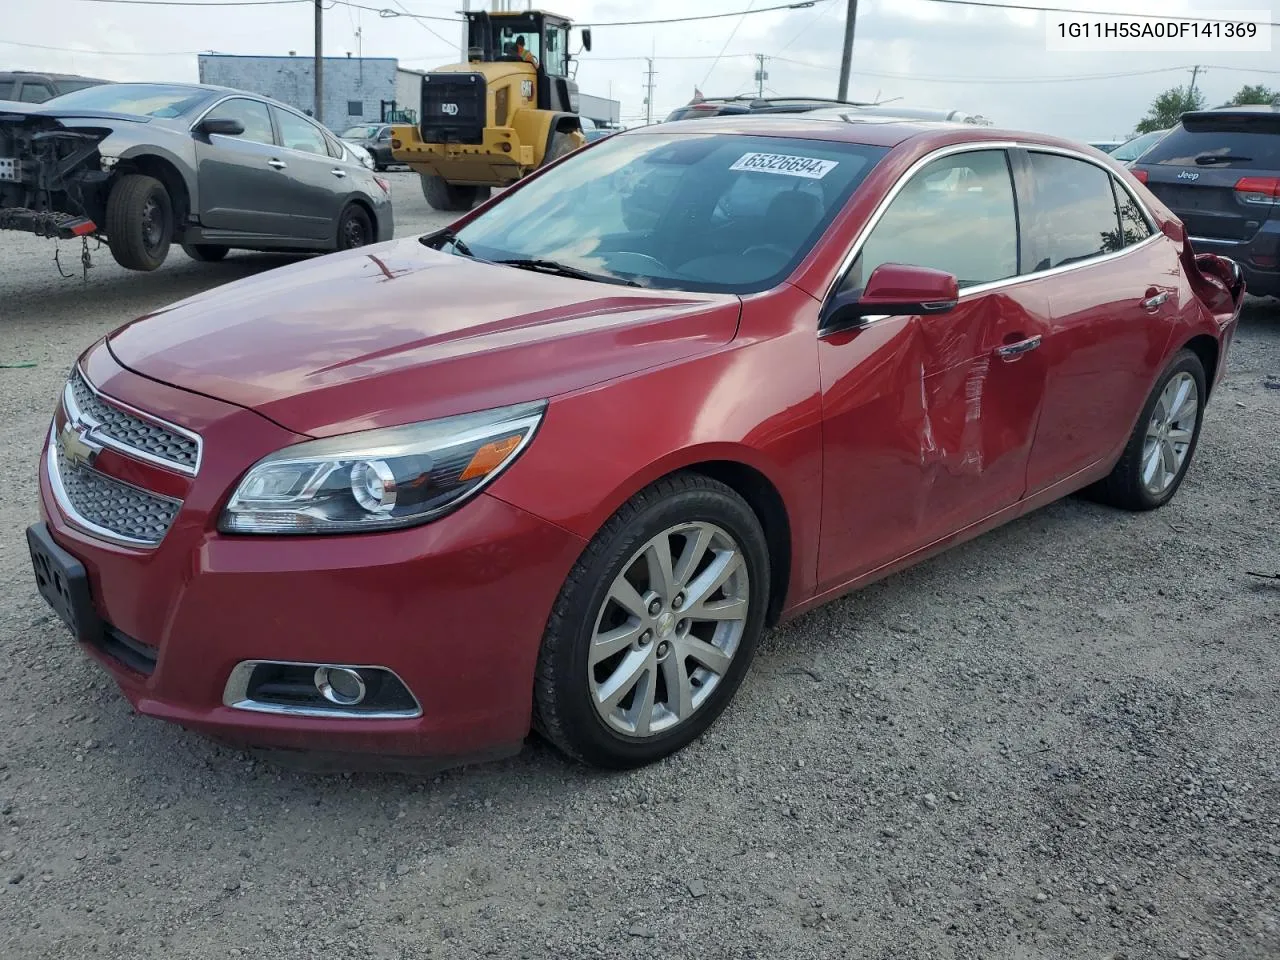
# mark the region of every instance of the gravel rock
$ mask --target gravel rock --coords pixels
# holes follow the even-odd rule
[[[38,364],[0,373],[0,539],[0,754],[0,878],[24,878],[0,885],[0,956],[7,960],[213,960],[234,955],[292,960],[458,957],[765,960],[805,957],[1172,960],[1177,956],[1262,960],[1280,958],[1280,754],[1280,678],[1276,655],[1276,587],[1244,571],[1275,571],[1280,532],[1280,394],[1260,382],[1280,367],[1280,301],[1252,301],[1230,353],[1231,374],[1211,397],[1195,462],[1174,502],[1148,514],[1118,513],[1077,497],[1060,502],[768,632],[739,696],[711,730],[670,761],[626,773],[597,773],[565,761],[535,738],[518,758],[429,777],[295,775],[180,729],[139,717],[36,596],[22,534],[38,509],[34,462],[67,369],[81,350],[120,323],[220,284],[291,262],[290,256],[233,252],[222,264],[195,263],[176,249],[160,271],[127,274],[101,249],[87,281],[57,277],[50,241],[0,232],[0,356]],[[453,220],[427,210],[414,175],[390,173],[402,236]],[[1078,369],[1081,410],[1090,408],[1088,357]],[[789,672],[799,663],[822,665],[819,675]],[[74,263],[80,247],[62,244],[62,263]]]

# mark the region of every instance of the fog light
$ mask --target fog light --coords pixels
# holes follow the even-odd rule
[[[320,667],[315,672],[314,679],[315,687],[326,700],[338,706],[353,706],[362,702],[366,694],[366,686],[364,680],[356,670],[338,667]]]

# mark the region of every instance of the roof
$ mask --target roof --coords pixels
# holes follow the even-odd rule
[[[937,140],[938,144],[966,142],[1005,142],[1010,140],[1076,150],[1081,150],[1081,144],[1048,135],[961,123],[907,119],[876,115],[861,116],[851,110],[847,118],[815,117],[810,113],[738,115],[671,121],[624,131],[623,136],[642,135],[655,129],[664,133],[724,134],[784,137],[852,143],[893,148],[912,139]]]
[[[55,81],[70,80],[94,80],[105,84],[107,81],[98,78],[80,75],[41,71],[12,70],[14,71],[0,71],[0,77],[9,78],[29,77],[33,78],[50,79]]]
[[[1195,118],[1226,114],[1257,114],[1268,115],[1280,113],[1280,105],[1274,101],[1269,104],[1232,105],[1189,112],[1182,114],[1182,118],[1191,117]]]

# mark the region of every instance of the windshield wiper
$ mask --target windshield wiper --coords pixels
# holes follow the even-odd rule
[[[1205,153],[1195,157],[1195,163],[1198,165],[1212,165],[1220,163],[1227,163],[1239,161],[1244,162],[1250,161],[1254,158],[1234,154],[1218,155]]]
[[[450,243],[459,254],[472,259],[477,259],[465,242],[459,239],[452,230],[446,228],[433,233],[421,236],[418,242],[433,249],[439,249],[444,243]]]
[[[547,273],[582,280],[639,287],[643,286],[636,281],[608,274],[600,274],[579,269],[553,260],[528,258],[501,259],[492,262],[516,268]]]

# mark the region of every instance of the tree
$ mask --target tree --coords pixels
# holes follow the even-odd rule
[[[1274,90],[1260,84],[1243,86],[1230,101],[1230,105],[1270,104],[1276,97],[1280,95],[1280,91]]]
[[[1153,100],[1147,115],[1137,124],[1136,131],[1140,134],[1172,127],[1176,124],[1180,115],[1184,112],[1201,109],[1205,106],[1206,101],[1202,91],[1182,86],[1177,86],[1163,92]]]

